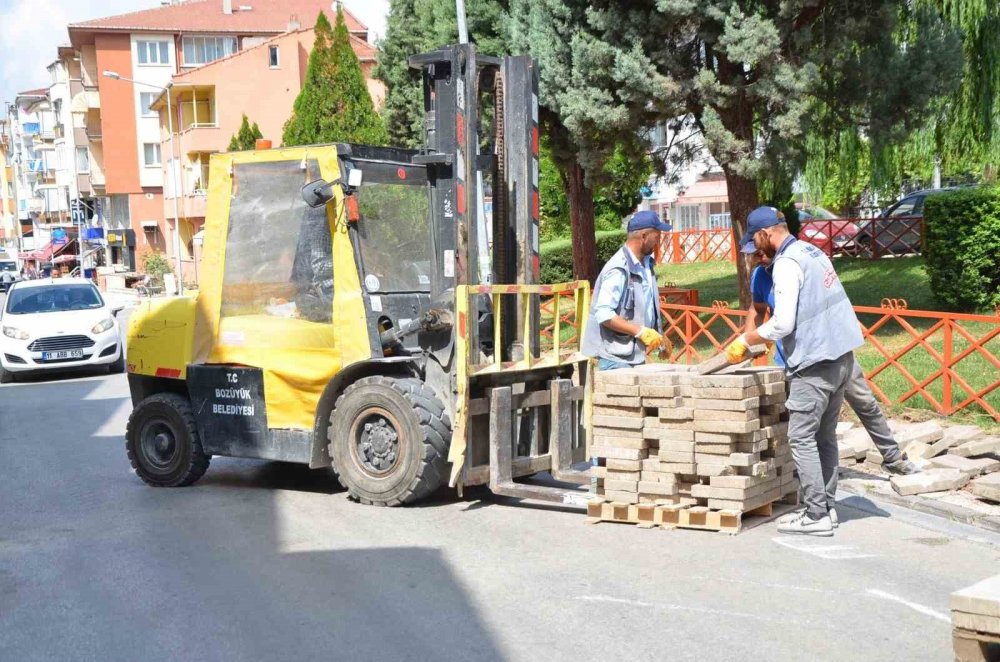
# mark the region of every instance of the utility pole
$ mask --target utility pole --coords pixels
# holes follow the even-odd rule
[[[459,41],[460,44],[467,44],[469,40],[468,35],[466,17],[465,4],[464,0],[456,0],[456,11],[458,23]]]

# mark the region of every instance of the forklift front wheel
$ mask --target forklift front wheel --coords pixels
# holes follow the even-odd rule
[[[211,456],[203,452],[191,407],[187,398],[174,393],[158,393],[144,399],[133,410],[126,426],[126,449],[131,465],[139,477],[146,483],[155,487],[175,487],[191,485],[207,471]]]
[[[442,404],[428,387],[419,379],[373,376],[361,379],[349,386],[338,399],[330,420],[328,435],[330,455],[339,480],[354,498],[363,503],[376,505],[391,506],[414,502],[429,495],[442,485],[446,476],[447,441],[450,437],[449,424]]]

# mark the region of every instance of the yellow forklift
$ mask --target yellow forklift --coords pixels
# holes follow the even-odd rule
[[[133,409],[126,429],[126,450],[134,470],[149,486],[190,486],[206,472],[212,456],[244,457],[330,467],[353,498],[372,505],[400,505],[424,498],[442,486],[484,485],[501,495],[583,504],[589,477],[571,466],[586,459],[590,364],[578,349],[590,301],[587,282],[538,285],[538,128],[536,64],[528,57],[484,57],[467,43],[412,57],[410,65],[423,73],[426,145],[419,150],[336,144],[212,155],[200,287],[197,296],[144,302],[129,321],[127,366]],[[556,486],[514,480],[543,472],[568,485]],[[552,330],[543,343],[540,324]],[[540,300],[555,314],[541,314]]]

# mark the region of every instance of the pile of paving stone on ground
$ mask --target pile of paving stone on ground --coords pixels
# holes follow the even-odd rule
[[[964,489],[987,503],[1000,502],[1000,437],[988,436],[977,426],[961,425],[944,427],[933,421],[914,424],[892,423],[895,438],[908,457],[924,469],[921,473],[908,476],[892,476],[889,481],[896,493],[905,496]],[[873,472],[882,472],[882,456],[875,448],[869,435],[863,427],[842,424],[838,433],[841,465]]]

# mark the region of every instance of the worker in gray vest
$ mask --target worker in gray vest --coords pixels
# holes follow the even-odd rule
[[[774,208],[759,207],[749,214],[746,233],[742,241],[742,251],[748,254],[760,250],[773,261],[774,316],[754,331],[745,332],[726,348],[727,358],[734,363],[741,361],[750,345],[781,341],[785,356],[788,383],[789,439],[805,503],[805,510],[779,523],[778,532],[832,537],[837,516],[834,508],[839,459],[835,428],[854,367],[853,350],[864,344],[859,323],[844,289],[828,257],[818,248],[792,236]]]
[[[629,219],[625,244],[606,262],[595,283],[593,301],[582,344],[582,353],[598,359],[598,370],[604,370],[629,367],[645,363],[647,349],[669,348],[669,342],[661,334],[662,325],[658,302],[658,291],[652,254],[660,241],[660,232],[670,230],[653,211],[638,211]]]

